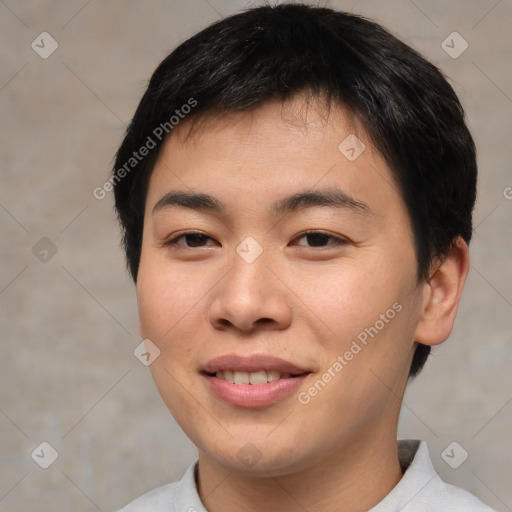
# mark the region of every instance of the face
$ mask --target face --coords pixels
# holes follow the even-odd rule
[[[299,98],[284,104],[269,104],[250,113],[233,113],[207,120],[187,136],[188,128],[185,120],[166,142],[150,180],[146,204],[142,250],[137,286],[141,336],[156,345],[161,352],[150,368],[159,391],[177,422],[205,457],[226,468],[254,472],[272,470],[274,475],[295,472],[384,436],[395,438],[399,407],[413,351],[414,332],[420,318],[421,288],[417,283],[417,266],[409,217],[386,164],[356,121],[341,108],[327,115],[321,105],[306,106]]]

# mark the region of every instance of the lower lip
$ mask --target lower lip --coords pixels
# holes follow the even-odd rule
[[[259,385],[252,385],[234,384],[214,376],[203,374],[216,396],[231,405],[238,407],[253,408],[266,406],[274,403],[285,397],[296,390],[302,383],[309,374],[305,374],[297,377],[280,379],[277,381]]]

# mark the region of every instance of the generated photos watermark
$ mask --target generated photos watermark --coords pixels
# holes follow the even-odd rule
[[[143,145],[138,150],[133,152],[131,157],[121,167],[116,170],[109,179],[105,181],[102,186],[96,187],[93,191],[93,196],[99,200],[103,200],[125,176],[131,172],[157,145],[156,139],[160,142],[187,116],[198,103],[197,100],[191,97],[188,101],[179,108],[175,110],[173,115],[166,121],[157,126],[147,138]]]
[[[358,354],[368,345],[369,340],[377,336],[384,328],[388,324],[402,311],[403,307],[399,302],[395,302],[385,313],[381,314],[378,320],[371,326],[364,329],[353,339],[349,349],[345,351],[343,355],[338,355],[336,359],[328,369],[305,391],[301,391],[297,396],[298,400],[301,404],[306,405],[324,389],[331,380],[337,376],[354,358]]]

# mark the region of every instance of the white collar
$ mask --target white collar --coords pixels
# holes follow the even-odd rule
[[[433,467],[426,441],[410,440],[398,440],[398,453],[401,466],[404,473],[400,481],[383,500],[368,512],[427,512],[440,510],[447,511],[482,512],[494,512],[468,492],[443,482],[438,475]],[[165,487],[153,494],[154,498],[158,497],[158,505],[152,498],[147,504],[152,503],[158,507],[138,510],[161,510],[177,512],[208,512],[202,503],[198,493],[195,476],[197,471],[198,460],[196,459],[187,469],[180,481]]]

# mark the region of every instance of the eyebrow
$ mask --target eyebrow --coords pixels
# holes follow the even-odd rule
[[[280,199],[271,205],[269,213],[276,216],[316,207],[324,207],[349,210],[361,214],[372,214],[370,207],[364,202],[356,199],[339,188],[329,187],[313,191],[309,190],[301,191]],[[186,208],[199,211],[226,215],[228,208],[222,201],[208,194],[200,193],[192,193],[181,191],[169,191],[154,206],[152,212],[154,214],[162,210],[173,207]]]

